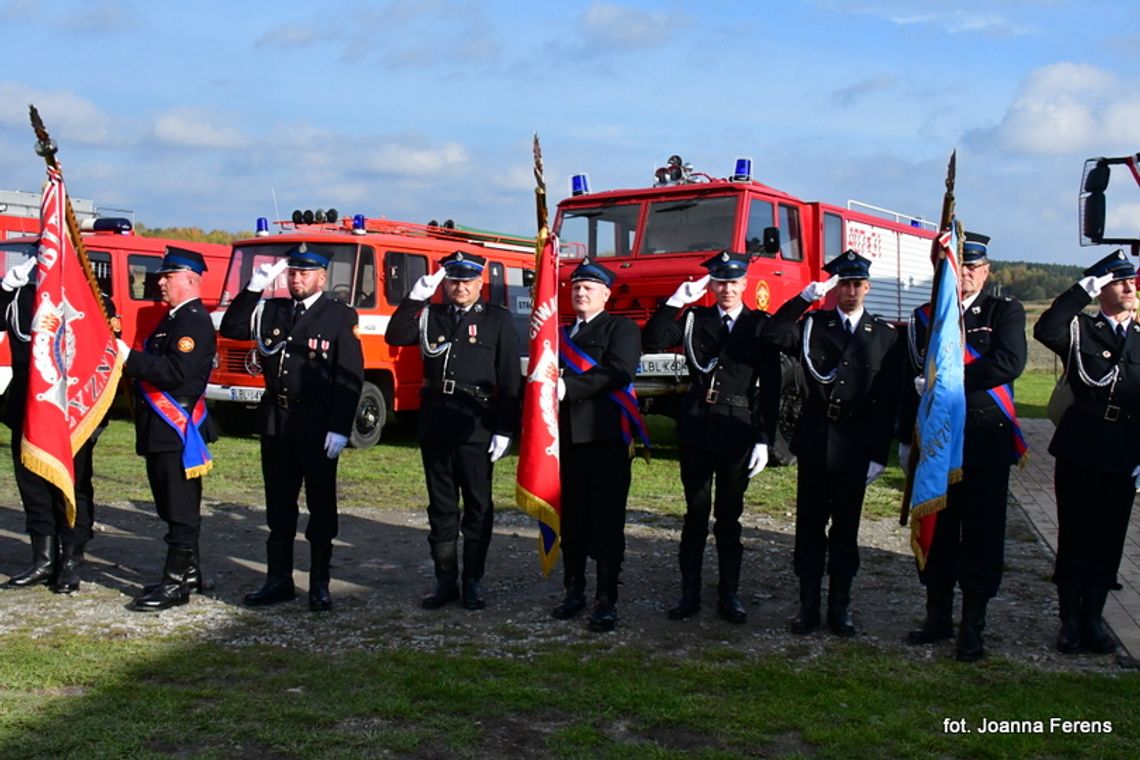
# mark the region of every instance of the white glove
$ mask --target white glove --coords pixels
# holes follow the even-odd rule
[[[753,448],[748,464],[748,478],[754,477],[763,471],[767,467],[769,456],[767,444],[756,444]]]
[[[131,352],[131,348],[126,342],[121,339],[117,339],[116,342],[118,356],[120,360],[125,361]]]
[[[31,272],[37,264],[37,258],[34,256],[22,263],[9,269],[3,277],[2,284],[3,288],[8,291],[14,291],[26,285],[29,281]]]
[[[926,379],[924,374],[920,374],[914,378],[914,387],[915,391],[920,397],[924,394],[926,387]]]
[[[1110,273],[1098,277],[1090,276],[1083,278],[1077,282],[1086,292],[1092,298],[1096,298],[1099,294],[1102,288],[1113,280],[1113,275]]]
[[[247,290],[255,292],[263,292],[270,284],[274,282],[279,274],[287,268],[288,264],[288,259],[283,257],[273,263],[267,262],[260,264],[255,270],[247,286]]]
[[[510,446],[511,440],[510,436],[496,435],[492,436],[488,452],[490,456],[490,463],[496,462],[505,455]]]
[[[908,472],[909,470],[908,466],[910,461],[911,451],[911,446],[908,444],[900,443],[898,449],[898,458],[900,466],[904,472]]]
[[[421,276],[413,286],[408,296],[410,299],[420,301],[427,301],[433,296],[446,274],[446,270],[442,266],[433,274]]]
[[[558,400],[560,401],[564,400],[566,393],[566,386],[564,380],[559,377],[557,385],[557,392]]]
[[[666,305],[676,308],[680,308],[693,303],[697,301],[705,295],[711,276],[706,274],[705,276],[695,281],[690,281],[682,283],[670,298],[666,300]]]
[[[326,434],[324,449],[329,459],[336,459],[343,450],[347,444],[348,440],[346,436],[331,431]]]
[[[802,298],[810,303],[821,299],[835,287],[839,281],[838,275],[834,275],[825,281],[818,281],[809,283],[807,287],[800,294]]]
[[[866,485],[869,485],[881,475],[885,468],[884,465],[874,461],[871,461],[868,467]]]
[[[1132,471],[1132,475],[1134,479],[1134,484],[1138,492],[1140,492],[1140,466],[1138,466]]]

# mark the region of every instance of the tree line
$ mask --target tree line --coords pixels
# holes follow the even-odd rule
[[[144,224],[135,222],[134,227],[135,234],[146,237],[167,238],[192,242],[212,243],[229,245],[236,240],[254,237],[254,233],[250,231],[231,232],[217,229],[205,231],[197,227],[149,227]]]
[[[1080,278],[1085,267],[1077,265],[997,261],[991,260],[990,273],[986,286],[993,294],[1012,297],[1022,302],[1051,300],[1070,287]]]

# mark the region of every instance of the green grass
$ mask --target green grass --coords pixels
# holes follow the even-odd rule
[[[1048,401],[1058,378],[1052,370],[1028,370],[1015,383],[1014,389],[1016,406],[1019,417],[1028,418],[1045,418]]]
[[[917,662],[886,657],[869,645],[853,645],[830,657],[770,656],[756,659],[715,647],[685,661],[631,648],[598,654],[585,645],[545,649],[520,660],[396,651],[317,655],[261,646],[231,650],[180,640],[118,642],[57,637],[7,640],[0,666],[0,751],[6,759],[58,757],[108,758],[127,757],[373,757],[388,753],[430,756],[689,757],[729,758],[771,754],[833,758],[930,757],[1135,757],[1140,750],[1134,678],[1045,673],[995,660],[967,668],[945,661]],[[1113,722],[1111,734],[967,735],[943,733],[943,720],[964,718],[973,727],[983,718],[1046,720],[1052,716]]]

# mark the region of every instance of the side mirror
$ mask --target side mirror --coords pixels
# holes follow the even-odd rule
[[[779,252],[781,247],[779,229],[775,227],[766,227],[763,232],[763,248],[766,254],[775,254]]]
[[[1103,240],[1105,230],[1106,208],[1105,196],[1103,192],[1094,192],[1084,197],[1081,209],[1081,231],[1083,238],[1087,239],[1093,245],[1100,244]]]
[[[534,270],[524,269],[522,274],[523,276],[523,284],[525,287],[529,287],[533,286],[536,280],[536,274]]]

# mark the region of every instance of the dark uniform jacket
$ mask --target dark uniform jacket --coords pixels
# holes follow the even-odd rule
[[[980,355],[964,367],[964,380],[967,402],[963,456],[963,466],[1001,466],[1015,463],[1012,424],[988,393],[989,389],[1012,383],[1023,373],[1027,357],[1024,307],[1015,300],[979,294],[963,316],[966,344]],[[927,330],[917,316],[913,316],[908,337],[908,357],[903,361],[904,377],[902,381],[899,438],[909,444],[917,413],[918,397],[914,390],[912,379],[923,372],[922,353],[925,349]]]
[[[493,435],[513,436],[518,426],[520,390],[522,381],[519,345],[509,310],[477,300],[455,326],[447,304],[427,304],[426,335],[420,335],[419,319],[426,302],[405,297],[391,318],[386,333],[388,343],[395,346],[420,344],[425,349],[422,400],[419,427],[420,439],[445,443],[487,443]]]
[[[865,310],[852,335],[846,331],[835,309],[813,311],[803,315],[810,304],[798,295],[783,305],[769,321],[763,337],[803,363],[802,345],[809,323],[811,332],[808,354],[816,371],[825,378],[835,372],[833,382],[822,383],[804,366],[806,396],[791,442],[791,451],[802,459],[823,463],[828,470],[853,474],[864,474],[871,460],[885,465],[895,425],[899,381],[901,374],[898,334],[894,326]]]
[[[560,440],[567,445],[603,441],[623,440],[622,414],[620,408],[608,395],[612,391],[623,389],[631,383],[635,375],[640,355],[640,332],[636,324],[630,319],[603,311],[580,328],[572,340],[579,350],[594,359],[597,364],[581,375],[570,369],[563,369],[562,376],[566,389],[565,396],[560,405]],[[565,363],[560,360],[560,366],[565,367]]]
[[[210,316],[198,298],[182,304],[176,311],[168,312],[145,342],[143,351],[131,351],[125,364],[125,372],[128,376],[145,381],[173,396],[188,411],[205,392],[216,353],[215,330]],[[183,443],[174,429],[151,409],[139,393],[135,393],[136,451],[139,455],[179,451],[183,450]],[[205,442],[213,442],[217,437],[209,415],[202,431]]]
[[[262,357],[266,390],[259,404],[257,430],[264,435],[323,441],[327,433],[332,432],[348,437],[351,433],[363,383],[363,358],[361,344],[356,334],[357,314],[353,308],[321,294],[293,325],[294,302],[291,298],[266,299],[260,323],[262,345],[269,350],[284,346],[271,355]],[[260,293],[244,289],[233,300],[222,319],[220,333],[228,339],[251,340],[251,317],[261,297]]]
[[[1034,337],[1062,358],[1065,364],[1067,381],[1075,401],[1064,413],[1049,447],[1050,454],[1078,466],[1104,472],[1129,472],[1140,463],[1140,325],[1133,319],[1122,346],[1113,331],[1113,323],[1100,314],[1093,316],[1081,312],[1092,300],[1079,284],[1061,294],[1041,316],[1034,327]],[[1088,380],[1099,381],[1116,368],[1120,368],[1117,381],[1101,387],[1091,385],[1081,378],[1077,365],[1077,358]],[[1079,328],[1079,350],[1070,353],[1070,323],[1076,317]]]
[[[781,381],[779,353],[759,338],[771,316],[765,312],[743,309],[726,341],[720,312],[716,306],[682,309],[662,304],[643,328],[642,338],[645,351],[659,351],[678,346],[685,348],[690,381],[677,417],[677,433],[682,444],[710,450],[739,450],[759,443],[768,444],[774,440]],[[684,328],[690,313],[693,317],[692,358],[684,345]],[[703,373],[693,363],[693,358],[706,368],[714,358],[718,363],[711,372]]]
[[[11,292],[0,287],[0,312],[3,316],[11,358],[12,379],[5,394],[3,421],[12,430],[21,429],[24,421],[26,399],[31,363],[31,344],[18,338],[17,333],[30,337],[35,299],[35,284],[28,284]],[[102,294],[104,308],[117,326],[117,313],[114,303],[106,294]],[[11,324],[9,307],[15,301],[17,324]],[[106,415],[99,424],[100,429],[105,428],[108,421]],[[119,336],[117,328],[114,335]]]

